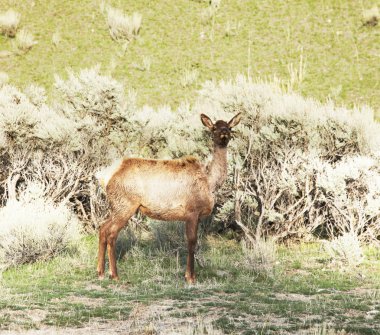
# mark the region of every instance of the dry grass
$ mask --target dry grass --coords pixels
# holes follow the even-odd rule
[[[336,330],[332,328],[325,324],[321,324],[323,325],[318,325],[314,328],[308,331],[307,334],[308,335],[349,335],[346,331],[342,330]]]
[[[3,310],[4,314],[19,322],[30,322],[41,329],[24,330],[20,327],[21,334],[34,335],[44,335],[51,334],[66,335],[105,334],[120,334],[120,333],[132,335],[199,335],[221,335],[224,333],[212,326],[212,321],[216,320],[216,315],[212,317],[192,316],[180,318],[172,315],[176,302],[172,300],[164,300],[159,302],[148,305],[136,303],[129,316],[126,320],[119,321],[99,320],[93,320],[81,328],[67,327],[58,328],[42,325],[48,314],[45,310],[37,309],[31,309],[26,312],[25,311]],[[63,299],[56,299],[56,303],[82,304],[88,307],[99,307],[104,302],[103,299],[92,299],[70,296]]]

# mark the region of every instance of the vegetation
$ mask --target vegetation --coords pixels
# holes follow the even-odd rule
[[[194,102],[195,93],[206,80],[217,80],[232,78],[241,73],[254,77],[287,79],[291,75],[296,78],[303,71],[302,81],[296,86],[303,95],[313,97],[323,102],[331,97],[339,106],[370,105],[378,112],[380,105],[377,84],[380,80],[378,68],[378,48],[379,26],[362,25],[367,16],[377,12],[365,13],[376,4],[370,0],[328,1],[279,2],[275,0],[243,1],[208,1],[181,0],[174,6],[171,0],[149,1],[129,1],[111,0],[107,2],[88,0],[77,2],[66,0],[53,0],[48,2],[3,0],[0,4],[0,14],[12,9],[21,15],[19,27],[29,30],[38,42],[29,53],[15,58],[13,40],[0,35],[0,68],[9,75],[11,83],[21,87],[33,83],[47,87],[49,94],[54,80],[53,74],[64,76],[68,67],[76,71],[100,64],[103,70],[125,84],[127,90],[137,91],[138,106],[149,105],[155,108],[162,105],[170,105],[175,108],[185,101]],[[110,37],[105,10],[108,4],[130,16],[135,12],[142,14],[143,22],[136,40],[126,46],[124,42],[117,43]],[[185,69],[198,71],[197,80],[183,89],[181,82]],[[147,56],[151,59],[150,71],[142,71],[139,66]],[[58,44],[52,42],[53,35],[61,37]],[[204,13],[212,13],[210,19],[204,20]]]
[[[0,33],[8,37],[15,37],[20,21],[20,14],[11,9],[8,9],[8,10],[0,15]]]
[[[44,186],[32,182],[28,182],[26,190],[20,195],[18,200],[13,199],[9,199],[6,205],[0,209],[0,265],[3,269],[8,267],[52,258],[78,241],[80,236],[80,225],[76,216],[63,204],[54,204],[49,197],[44,197]]]
[[[0,147],[0,331],[59,326],[65,334],[73,327],[84,327],[83,332],[106,332],[112,327],[138,334],[166,334],[171,330],[186,334],[377,334],[380,330],[379,280],[380,268],[380,127],[374,116],[379,107],[377,59],[378,9],[372,3],[349,1],[281,3],[274,1],[182,1],[174,6],[171,2],[87,1],[14,2],[5,0],[0,7]],[[99,171],[124,155],[160,158],[173,158],[189,154],[206,161],[211,143],[198,118],[204,112],[215,120],[230,118],[240,111],[243,117],[231,143],[227,182],[218,194],[213,215],[202,224],[197,255],[199,284],[185,286],[182,277],[186,251],[182,223],[161,223],[136,216],[118,243],[121,283],[95,280],[96,231],[108,212],[107,200],[95,177]]]
[[[110,7],[106,8],[107,16],[107,22],[109,27],[110,33],[112,38],[116,40],[123,39],[128,40],[128,41],[136,37],[139,33],[142,20],[142,16],[138,13],[134,12],[131,17],[127,16],[117,9]]]
[[[23,29],[17,34],[16,39],[16,44],[18,49],[25,52],[29,51],[37,42],[35,41],[33,36],[31,33],[24,29]]]
[[[152,222],[143,220],[128,233],[141,236],[121,244],[131,247],[120,251],[121,256],[126,252],[130,257],[122,266],[121,276],[125,281],[120,284],[103,283],[100,287],[93,282],[95,246],[94,239],[79,244],[82,254],[70,250],[70,242],[54,245],[51,255],[71,253],[46,264],[42,263],[4,272],[4,292],[9,292],[8,302],[4,307],[4,327],[17,327],[11,320],[13,305],[17,309],[42,309],[44,323],[61,326],[82,325],[95,317],[128,320],[137,300],[149,305],[169,301],[185,308],[183,301],[205,301],[199,309],[173,310],[173,317],[189,316],[192,320],[210,309],[219,312],[203,325],[227,333],[253,333],[257,328],[267,332],[309,330],[325,322],[330,325],[329,313],[336,300],[343,301],[336,313],[342,321],[347,319],[343,311],[348,307],[359,315],[357,321],[345,321],[338,330],[370,333],[374,327],[361,323],[366,318],[376,321],[378,310],[372,295],[377,296],[378,256],[363,256],[379,238],[379,178],[378,161],[379,125],[373,121],[372,111],[367,108],[352,110],[321,104],[293,93],[287,93],[278,84],[262,84],[241,76],[234,81],[206,82],[195,105],[215,118],[242,111],[244,118],[232,143],[228,182],[220,193],[213,218],[204,226],[201,236],[206,236],[236,223],[241,229],[242,245],[224,240],[216,246],[204,239],[198,252],[200,288],[189,288],[181,284],[184,239],[176,241],[172,236],[182,236],[184,232],[164,223],[158,227],[148,228]],[[190,153],[203,158],[208,154],[208,138],[202,130],[197,110],[184,105],[174,113],[168,108],[159,109],[137,108],[133,94],[125,95],[122,84],[102,74],[95,68],[69,74],[68,80],[56,77],[56,104],[48,105],[44,89],[32,86],[22,92],[9,85],[3,85],[0,103],[1,149],[3,165],[1,195],[5,213],[12,213],[12,201],[20,201],[28,191],[29,181],[37,182],[37,198],[59,205],[67,206],[76,214],[86,231],[94,231],[107,213],[104,197],[92,175],[115,157],[131,152],[150,157],[175,157]],[[41,302],[24,307],[12,303],[22,292],[17,285],[22,279],[11,277],[23,273],[44,272],[49,279],[41,279],[41,296],[33,296],[30,301],[50,301],[45,310]],[[275,241],[285,241],[289,239],[317,240],[317,237],[334,238],[321,247],[318,241],[312,249],[319,255],[304,259],[295,258],[291,250],[277,254]],[[67,304],[66,299],[72,299],[73,287],[79,287],[75,295],[87,297],[87,285],[97,285],[101,295],[89,292],[109,303],[86,312],[89,303]],[[324,289],[344,291],[362,287],[370,290],[370,298],[341,293],[326,297],[320,294]],[[283,321],[276,321],[267,328],[268,319],[260,320],[249,302],[244,302],[242,295],[259,302],[260,315],[274,315]],[[28,261],[34,262],[46,255],[38,253],[38,242],[21,250]],[[70,283],[57,286],[58,292],[48,294],[44,285],[61,279]],[[294,302],[287,294],[316,295],[316,300],[298,296]],[[49,211],[46,217],[47,224],[62,214]],[[305,309],[318,318],[303,322]],[[21,322],[21,327],[39,327],[28,319]],[[45,212],[32,201],[31,205],[40,216]],[[13,234],[23,246],[25,235]],[[70,235],[70,226],[63,225],[63,232]],[[0,248],[5,256],[7,244],[1,244]],[[333,268],[337,265],[344,270],[329,269],[330,260]],[[285,299],[277,298],[276,294],[286,294]],[[305,269],[302,263],[315,265]],[[370,276],[364,283],[358,279]],[[195,139],[183,142],[183,137]],[[7,227],[7,219],[0,222]]]

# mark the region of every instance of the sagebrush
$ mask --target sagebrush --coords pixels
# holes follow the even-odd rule
[[[238,112],[243,112],[243,120],[232,141],[228,180],[218,195],[212,225],[218,231],[228,228],[236,229],[237,221],[256,239],[270,234],[277,239],[298,238],[311,234],[325,237],[342,235],[347,232],[355,234],[362,242],[379,240],[380,187],[379,176],[380,144],[379,125],[373,120],[373,111],[365,107],[351,110],[336,106],[332,103],[322,104],[283,89],[290,86],[263,82],[240,76],[234,80],[204,83],[194,107],[184,103],[174,112],[167,105],[157,109],[136,106],[136,95],[132,92],[126,93],[122,84],[110,77],[102,75],[99,67],[70,73],[66,78],[56,77],[55,103],[48,105],[44,89],[31,85],[23,92],[9,85],[0,86],[0,143],[2,163],[0,197],[4,206],[9,198],[17,199],[25,184],[25,180],[34,179],[42,183],[54,202],[66,201],[87,229],[96,229],[107,212],[106,200],[93,176],[100,168],[125,155],[158,158],[174,158],[188,154],[196,155],[203,160],[209,155],[210,139],[199,122],[199,112],[207,113],[216,120],[230,117]]]
[[[373,111],[366,107],[350,110],[335,106],[331,103],[323,105],[311,99],[306,99],[292,92],[287,93],[280,89],[278,85],[263,83],[256,83],[250,79],[242,76],[233,81],[211,82],[206,83],[200,93],[201,99],[200,108],[209,107],[218,117],[224,113],[240,111],[246,115],[238,135],[231,145],[234,150],[229,182],[226,186],[221,208],[218,215],[221,220],[233,222],[237,220],[244,223],[257,237],[269,234],[281,239],[292,237],[300,238],[309,233],[327,237],[339,233],[353,231],[363,240],[377,241],[379,234],[379,189],[379,126],[374,120]],[[342,177],[336,178],[339,173]]]
[[[78,218],[67,208],[64,203],[54,203],[51,198],[45,196],[45,191],[43,185],[33,182],[29,182],[26,188],[20,195],[18,200],[10,199],[5,206],[0,209],[0,269],[22,264],[34,262],[40,260],[45,260],[53,257],[65,250],[79,240],[81,228]]]

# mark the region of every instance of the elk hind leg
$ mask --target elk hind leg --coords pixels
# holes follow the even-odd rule
[[[134,214],[137,210],[138,206],[133,206],[129,205],[124,207],[123,213],[119,213],[115,216],[107,230],[107,247],[109,262],[109,268],[110,278],[115,280],[119,279],[117,271],[116,256],[116,243],[117,237],[121,229],[127,225],[129,220]]]
[[[104,279],[105,265],[105,254],[107,246],[107,237],[108,233],[107,232],[109,228],[112,223],[112,219],[111,217],[107,219],[107,221],[100,227],[99,232],[99,239],[98,256],[97,271],[99,279]]]

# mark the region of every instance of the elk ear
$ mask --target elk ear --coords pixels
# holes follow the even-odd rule
[[[233,117],[228,123],[229,128],[232,128],[236,126],[240,121],[242,116],[241,113],[239,113]]]
[[[212,130],[214,127],[214,125],[210,118],[204,114],[201,114],[201,120],[204,126],[205,126]]]

